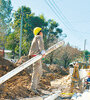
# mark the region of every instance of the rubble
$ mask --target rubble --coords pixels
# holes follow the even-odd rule
[[[60,97],[70,97],[74,94],[73,93],[79,93],[80,91],[81,90],[74,89],[74,90],[72,94],[71,91],[71,75],[69,75],[71,74],[67,75],[63,77],[60,79],[58,79],[51,81],[51,85],[52,89],[57,89],[61,91]]]
[[[65,76],[60,79],[57,79],[53,81],[51,81],[51,84],[52,88],[56,88],[60,90],[61,90],[62,93],[70,93],[71,80],[71,76],[69,75]]]

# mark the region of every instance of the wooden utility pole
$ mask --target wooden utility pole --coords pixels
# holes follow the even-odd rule
[[[21,52],[22,40],[22,35],[23,23],[23,7],[22,5],[21,14],[21,28],[20,35],[20,39],[19,52],[19,59],[21,56]]]

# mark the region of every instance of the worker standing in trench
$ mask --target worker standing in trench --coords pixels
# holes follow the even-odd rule
[[[34,39],[33,39],[29,53],[29,58],[31,58],[39,54],[42,54],[42,58],[46,57],[45,56],[44,44],[43,37],[42,28],[38,27],[36,27],[36,29],[35,27],[33,31],[34,35]],[[40,79],[42,75],[42,63],[41,59],[39,60],[33,64],[33,72],[32,77],[30,90],[36,94],[39,94],[38,86]]]

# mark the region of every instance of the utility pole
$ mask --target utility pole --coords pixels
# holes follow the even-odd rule
[[[86,38],[84,41],[84,53],[83,62],[85,62],[85,56],[86,44]]]
[[[21,14],[21,26],[20,35],[20,39],[19,52],[19,59],[21,56],[21,51],[22,39],[22,33],[23,21],[23,7],[22,5]]]

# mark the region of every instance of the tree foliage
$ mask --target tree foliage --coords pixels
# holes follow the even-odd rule
[[[78,60],[76,59],[81,57],[81,53],[83,53],[76,48],[71,47],[68,43],[67,45],[65,45],[62,47],[51,53],[51,57],[49,54],[47,57],[45,61],[45,63],[47,63],[54,64],[52,63],[57,64],[60,66],[62,66],[66,68],[67,66],[68,68],[69,63],[75,60]]]
[[[11,24],[12,29],[13,27],[13,32],[7,36],[7,39],[6,48],[12,50],[17,56],[19,53],[19,47],[20,35],[21,19],[22,15],[23,17],[23,24],[22,28],[23,26],[22,34],[23,32],[22,37],[22,55],[28,55],[29,50],[30,46],[31,43],[34,36],[33,33],[33,29],[36,27],[41,27],[43,32],[44,37],[45,49],[46,49],[54,44],[59,41],[61,36],[63,35],[62,32],[63,32],[61,28],[59,28],[59,24],[55,21],[52,19],[50,19],[46,21],[45,17],[42,14],[38,16],[34,16],[36,15],[30,11],[32,10],[28,7],[23,6],[23,10],[22,8],[20,8],[13,14],[13,18],[14,20]],[[81,52],[76,48],[71,47],[69,44],[65,46],[64,47],[57,50],[48,55],[45,59],[45,62],[48,63],[53,64],[51,63],[59,64],[61,67],[61,65],[65,67],[67,67],[70,62],[74,60],[75,60],[75,58],[79,57],[79,56]]]
[[[11,0],[0,0],[0,26],[1,30],[0,31],[4,33],[8,33],[9,29],[8,26],[9,28],[9,24],[11,21],[11,10],[12,12]]]
[[[90,54],[90,52],[87,50],[84,51],[85,60],[88,61]]]
[[[41,27],[43,29],[44,39],[45,45],[45,49],[47,49],[50,45],[51,47],[51,43],[55,43],[53,42],[58,40],[58,35],[61,35],[62,34],[62,30],[59,28],[57,27],[59,26],[57,22],[53,20],[50,20],[46,21],[44,16],[43,15],[35,16],[35,14],[30,11],[32,10],[28,7],[23,6],[23,13],[20,7],[13,15],[14,17],[14,22],[11,24],[14,31],[12,33],[16,39],[15,41],[18,41],[16,42],[13,41],[13,36],[13,35],[12,35],[11,35],[7,37],[7,49],[8,47],[9,49],[13,42],[15,43],[13,44],[15,44],[13,48],[10,49],[13,50],[14,50],[15,53],[19,53],[19,39],[20,35],[21,19],[22,14],[23,16],[23,25],[22,28],[23,26],[22,34],[23,32],[22,37],[22,55],[26,55],[28,54],[31,42],[34,36],[33,33],[33,29],[36,27]],[[11,36],[12,36],[12,38],[12,39],[8,39],[11,38]]]
[[[11,29],[10,28],[10,23],[12,19],[11,18],[11,13],[12,9],[11,0],[0,0],[0,47],[4,47],[3,48],[5,47],[6,35],[10,34]]]
[[[71,47],[68,43],[66,46],[62,48],[62,52],[60,60],[61,60],[61,63],[65,68],[68,67],[69,63],[73,61],[77,60],[78,57],[79,59],[82,52],[80,51],[76,48]]]

